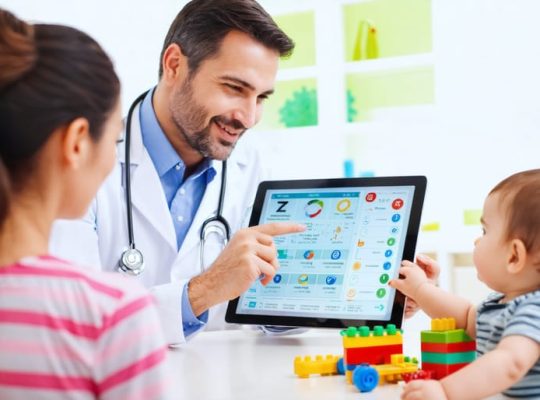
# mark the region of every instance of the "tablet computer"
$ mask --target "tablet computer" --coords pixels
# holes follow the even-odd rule
[[[272,281],[264,287],[258,280],[241,296],[229,302],[226,317],[226,322],[248,324],[341,328],[351,326],[394,324],[401,328],[405,299],[401,293],[388,286],[388,281],[397,276],[402,259],[413,260],[427,181],[424,176],[401,176],[395,177],[354,178],[315,180],[266,181],[259,185],[250,221],[250,226],[273,222],[288,221],[303,223],[307,229],[302,233],[279,236],[274,238],[280,267]]]

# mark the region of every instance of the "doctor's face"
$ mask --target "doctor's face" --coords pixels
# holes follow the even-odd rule
[[[259,121],[262,115],[263,103],[273,91],[279,58],[278,52],[268,48],[241,32],[233,31],[226,35],[217,54],[201,63],[197,70],[175,86],[171,94],[172,98],[169,106],[173,121],[187,145],[205,157],[220,160],[227,159],[242,135]]]

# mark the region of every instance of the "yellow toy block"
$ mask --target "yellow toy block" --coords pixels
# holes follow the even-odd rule
[[[397,335],[387,336],[388,335],[380,336],[358,337],[343,337],[343,344],[344,348],[348,348],[371,347],[389,345],[396,345],[403,344],[403,339],[400,331],[395,334]]]
[[[381,383],[385,382],[392,383],[402,380],[402,374],[407,373],[414,372],[418,370],[418,362],[417,362],[405,361],[405,358],[403,354],[396,354],[391,356],[391,363],[389,364],[377,365],[373,366],[379,374],[380,380]]]
[[[337,374],[337,363],[340,357],[339,355],[327,355],[324,357],[321,355],[316,355],[314,359],[310,356],[303,357],[299,356],[295,357],[294,362],[294,373],[301,378],[308,378],[312,374],[328,375]]]
[[[401,331],[396,329],[395,325],[389,324],[386,329],[381,326],[376,326],[371,330],[366,325],[358,328],[350,327],[340,332],[343,338],[343,344],[344,348],[373,347],[389,345],[403,345],[403,340]]]
[[[456,328],[456,322],[454,318],[439,318],[435,319],[431,319],[431,330],[434,331],[444,331],[455,330]]]

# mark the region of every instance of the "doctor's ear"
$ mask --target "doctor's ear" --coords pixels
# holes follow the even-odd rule
[[[61,154],[62,158],[68,167],[78,169],[89,158],[92,148],[93,140],[91,137],[89,129],[89,123],[87,119],[81,117],[74,120],[65,128],[61,138]]]
[[[162,61],[163,72],[162,79],[168,81],[175,81],[179,79],[183,80],[187,77],[188,69],[188,62],[187,58],[183,53],[179,45],[175,43],[171,43],[166,49],[163,54]]]
[[[526,264],[527,252],[526,247],[522,240],[518,239],[512,239],[509,244],[509,258],[507,264],[507,271],[512,274],[516,274],[522,271]]]

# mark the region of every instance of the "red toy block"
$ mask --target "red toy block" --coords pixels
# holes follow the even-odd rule
[[[432,371],[418,370],[418,371],[410,373],[405,373],[401,374],[402,379],[407,383],[412,380],[427,380],[432,379]]]
[[[388,345],[367,347],[349,348],[344,348],[344,360],[346,365],[357,365],[362,363],[366,363],[374,365],[391,363],[391,355],[396,354],[402,354],[403,352],[401,343],[400,345]]]
[[[465,352],[472,351],[476,351],[476,341],[468,341],[470,342],[448,343],[433,343],[421,342],[421,352],[447,353]]]
[[[455,372],[468,365],[470,363],[454,364],[447,364],[449,365],[442,364],[426,363],[422,363],[422,370],[427,371],[432,371],[432,379],[439,380]]]

